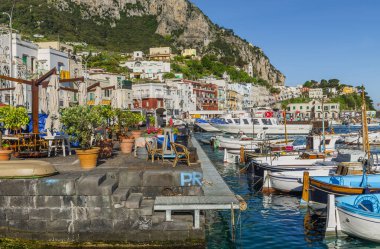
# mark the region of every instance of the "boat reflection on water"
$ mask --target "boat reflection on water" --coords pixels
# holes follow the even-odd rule
[[[295,196],[287,195],[273,194],[269,194],[271,195],[263,195],[263,207],[267,209],[272,209],[282,211],[286,211],[295,212],[299,213],[299,198]]]
[[[304,227],[305,241],[312,244],[316,242],[323,241],[325,237],[325,229],[326,217],[326,213],[316,212],[311,211],[313,210],[308,209],[305,214],[304,217]]]

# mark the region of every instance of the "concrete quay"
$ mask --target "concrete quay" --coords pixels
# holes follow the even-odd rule
[[[157,161],[153,163],[135,158],[131,155],[116,154],[113,158],[100,162],[98,167],[90,171],[85,171],[81,169],[75,156],[41,159],[51,162],[60,173],[46,178],[32,179],[0,179],[0,238],[17,238],[29,240],[48,241],[76,243],[87,242],[125,243],[136,244],[166,244],[170,241],[172,245],[182,246],[190,244],[195,247],[205,243],[204,218],[204,210],[221,208],[210,208],[209,206],[223,203],[230,208],[232,203],[238,205],[237,200],[219,175],[212,171],[213,166],[196,141],[192,142],[197,149],[200,161],[188,167],[182,164],[172,167],[172,163]],[[192,203],[180,203],[182,209],[170,206],[175,204],[170,198],[180,198],[184,200],[193,200]],[[169,198],[167,203],[161,209],[157,208],[161,203],[159,198]],[[208,177],[206,182],[202,177],[196,181],[187,178],[193,175]],[[171,216],[168,221],[168,209]],[[197,184],[198,181],[206,184]]]

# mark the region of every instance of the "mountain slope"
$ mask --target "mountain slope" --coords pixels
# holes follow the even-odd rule
[[[273,66],[260,48],[254,46],[234,34],[232,30],[225,30],[212,23],[198,8],[187,0],[22,0],[17,1],[14,16],[14,25],[22,32],[30,35],[38,33],[57,40],[58,34],[61,40],[70,41],[83,41],[96,46],[111,50],[127,52],[132,50],[139,49],[146,51],[150,46],[163,46],[170,45],[177,50],[185,48],[196,48],[202,54],[216,54],[223,63],[245,67],[251,62],[255,76],[267,81],[271,84],[284,84],[285,76]],[[0,11],[9,11],[12,0],[1,0],[0,5]],[[5,21],[4,17],[0,21]]]

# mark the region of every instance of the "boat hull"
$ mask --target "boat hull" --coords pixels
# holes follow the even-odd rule
[[[379,231],[380,223],[380,219],[366,216],[347,210],[343,208],[337,207],[338,215],[342,232],[347,234],[351,236],[379,243],[380,241],[380,229]]]
[[[277,172],[275,173],[271,172],[268,174],[270,179],[272,188],[277,191],[293,193],[301,193],[303,189],[303,172],[305,171],[300,170],[302,171],[293,171]],[[309,169],[308,170],[310,175],[319,176],[327,176],[331,173],[331,169],[327,168],[326,166],[326,170],[316,169],[317,170]]]
[[[337,196],[352,195],[358,195],[366,193],[380,193],[380,188],[370,188],[366,189],[361,187],[353,187],[341,185],[327,183],[310,178],[309,189],[309,200],[308,198],[309,203],[327,204],[328,196],[329,194],[333,194]]]
[[[225,124],[212,124],[213,126],[222,131],[228,133],[237,134],[243,132],[246,134],[260,134],[264,132],[268,135],[281,135],[285,134],[285,126],[283,125],[274,125],[270,126],[270,125],[266,126],[260,125],[261,126],[255,125],[254,130],[252,125],[247,125]],[[287,125],[287,134],[290,135],[305,135],[309,134],[312,127],[311,125]]]

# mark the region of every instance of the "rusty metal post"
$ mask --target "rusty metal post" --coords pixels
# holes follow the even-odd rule
[[[39,98],[38,83],[34,80],[32,80],[32,119],[33,129],[33,133],[39,133],[38,125],[39,123],[39,118],[38,114],[39,110]]]

